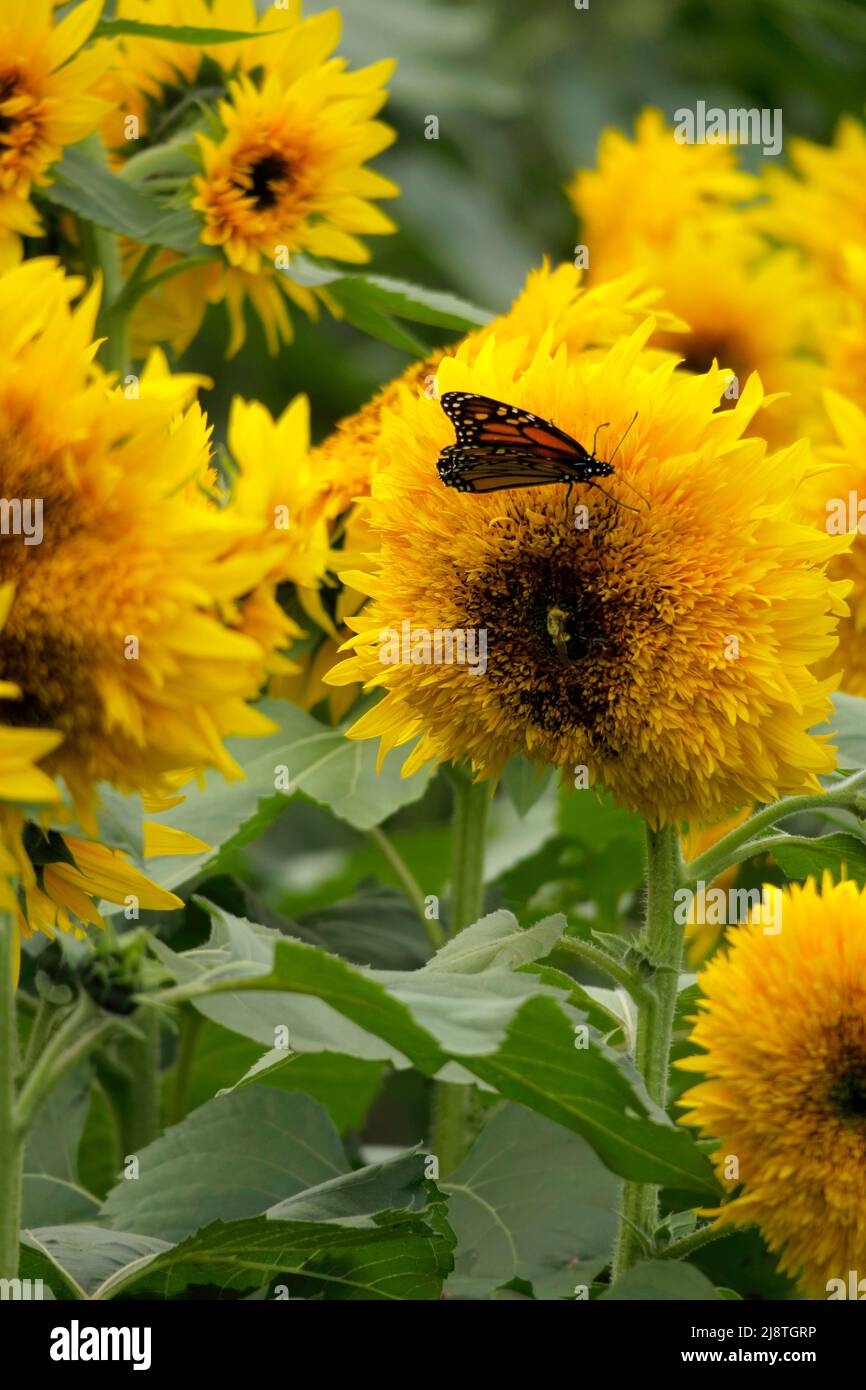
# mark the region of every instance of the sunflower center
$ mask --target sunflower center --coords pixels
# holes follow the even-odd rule
[[[80,747],[87,744],[101,724],[101,701],[95,690],[90,676],[87,656],[73,639],[56,634],[31,632],[25,640],[7,631],[0,634],[0,669],[4,680],[12,681],[22,689],[22,698],[15,700],[0,700],[0,723],[24,728],[47,728],[61,730],[67,739]]]
[[[502,518],[502,525],[515,533],[509,537],[504,530],[498,558],[465,578],[460,586],[459,603],[467,626],[488,629],[488,680],[497,700],[516,725],[530,725],[559,740],[579,734],[588,736],[601,756],[617,757],[616,705],[631,698],[635,662],[650,623],[655,624],[656,592],[650,574],[637,575],[632,551],[639,557],[638,540],[616,506],[595,502],[590,530],[578,531],[552,499],[531,517]]]
[[[846,1125],[855,1126],[866,1120],[866,1063],[857,1069],[853,1068],[844,1072],[833,1084],[829,1093],[830,1101],[837,1113]]]
[[[251,182],[248,194],[258,211],[264,211],[271,208],[277,203],[280,191],[278,185],[285,183],[291,173],[288,164],[282,156],[271,153],[252,163],[249,173]]]
[[[8,73],[0,77],[0,107],[15,94],[17,83],[17,75]],[[14,128],[15,120],[0,109],[0,136],[6,135]]]

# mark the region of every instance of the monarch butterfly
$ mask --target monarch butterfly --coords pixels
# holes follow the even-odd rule
[[[598,487],[594,479],[614,474],[611,462],[598,459],[595,455],[597,435],[607,424],[597,426],[591,452],[554,424],[527,411],[482,395],[448,391],[439,399],[442,408],[455,427],[456,442],[442,450],[436,467],[443,483],[460,491],[480,493],[556,483],[586,483]]]

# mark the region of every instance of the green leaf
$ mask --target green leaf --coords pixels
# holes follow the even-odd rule
[[[403,893],[390,888],[373,885],[363,888],[352,897],[327,907],[300,914],[288,929],[294,935],[357,964],[379,968],[408,969],[424,966],[430,956],[430,943],[416,912]]]
[[[337,303],[345,320],[369,336],[384,341],[416,358],[424,358],[430,347],[400,324],[400,319],[449,329],[461,335],[489,322],[492,317],[490,313],[452,294],[431,290],[406,282],[378,276],[353,273],[347,274],[340,268],[314,262],[303,256],[296,256],[285,273],[295,282],[308,288],[325,287],[330,298]]]
[[[334,1052],[296,1052],[288,1066],[274,1069],[261,1077],[262,1084],[287,1092],[300,1091],[321,1103],[339,1132],[359,1128],[379,1089],[383,1068],[382,1063],[364,1060]],[[261,1058],[261,1045],[209,1020],[203,1020],[203,1027],[196,1047],[189,1096],[190,1109],[196,1109],[222,1090],[233,1088]],[[166,1080],[170,1088],[173,1076],[172,1072]]]
[[[147,875],[164,887],[173,889],[189,881],[206,866],[218,864],[220,848],[224,858],[257,837],[279,816],[291,797],[304,796],[329,808],[333,814],[358,829],[367,830],[387,819],[399,808],[418,801],[426,789],[432,773],[423,770],[404,780],[400,773],[406,750],[394,750],[385,760],[380,774],[376,770],[377,751],[373,742],[346,740],[342,728],[327,727],[287,701],[265,701],[258,708],[278,725],[276,733],[258,738],[227,739],[228,749],[244,770],[245,780],[227,784],[217,773],[207,773],[204,789],[191,788],[182,804],[150,819],[197,836],[212,848],[200,855],[148,859]],[[289,790],[275,790],[276,769],[287,767]]]
[[[138,1180],[120,1180],[106,1198],[104,1218],[114,1229],[151,1235],[174,1243],[217,1220],[230,1221],[260,1214],[289,1196],[345,1173],[348,1167],[337,1133],[323,1108],[305,1095],[252,1086],[208,1102],[140,1152]]]
[[[225,1224],[217,1222],[153,1259],[142,1269],[118,1274],[104,1294],[150,1292],[166,1299],[194,1284],[211,1284],[238,1291],[256,1288],[278,1276],[300,1278],[303,1297],[327,1295],[328,1299],[419,1300],[439,1298],[443,1278],[452,1269],[454,1237],[445,1219],[443,1202],[435,1187],[424,1179],[425,1155],[412,1153],[347,1174],[272,1207],[265,1216]]]
[[[590,1031],[588,1048],[577,1049],[574,1025],[560,1004],[545,996],[526,1001],[511,1025],[504,1042],[493,1055],[464,1060],[464,1065],[508,1099],[520,1102],[586,1138],[611,1171],[632,1179],[717,1196],[719,1190],[710,1164],[685,1129],[676,1125],[651,1101],[629,1059],[611,1050]]]
[[[812,839],[808,844],[800,843],[774,845],[773,855],[786,874],[793,879],[804,879],[811,875],[820,880],[824,871],[830,869],[837,880],[841,876],[854,880],[862,888],[866,883],[866,844],[855,836],[844,833],[837,833]]]
[[[639,816],[616,805],[610,793],[600,794],[591,788],[572,791],[561,790],[559,797],[559,828],[562,834],[593,850],[600,850],[621,839],[644,845],[644,825]]]
[[[80,1299],[100,1296],[100,1288],[109,1280],[170,1249],[167,1243],[156,1238],[112,1231],[105,1227],[83,1224],[67,1224],[22,1231],[21,1277],[42,1277],[56,1298]]]
[[[827,723],[817,727],[812,732],[816,735],[829,735],[831,743],[837,748],[838,771],[853,772],[866,767],[866,698],[837,692],[833,697],[833,713]]]
[[[732,1288],[745,1300],[785,1300],[799,1298],[796,1283],[778,1270],[778,1257],[768,1250],[757,1228],[751,1227],[744,1230],[735,1230],[695,1251],[689,1259],[714,1284]]]
[[[68,209],[90,222],[138,242],[165,247],[183,254],[209,254],[200,241],[201,222],[191,208],[167,209],[110,171],[90,156],[81,145],[67,147],[62,160],[52,168],[53,183],[39,190],[41,196],[53,203]]]
[[[552,778],[553,770],[531,762],[522,755],[516,755],[507,765],[504,771],[502,780],[506,791],[519,816],[525,816],[546,790]]]
[[[448,1217],[458,1239],[454,1273],[446,1286],[449,1297],[486,1299],[495,1289],[518,1278],[532,1285],[535,1298],[550,1299],[571,1296],[576,1283],[590,1284],[607,1264],[615,1235],[619,1184],[582,1138],[519,1106],[507,1105],[493,1115],[461,1166],[439,1187],[450,1196]]]
[[[78,1175],[77,1153],[89,1106],[89,1067],[80,1067],[61,1081],[49,1095],[37,1114],[36,1121],[28,1136],[25,1152],[22,1194],[22,1225],[26,1227],[61,1224],[94,1218],[99,1209],[99,1200],[81,1185]]]
[[[208,947],[178,955],[156,941],[153,950],[187,987],[184,993],[210,1018],[224,993],[233,999],[234,1018],[217,1020],[265,1039],[279,1023],[289,1029],[289,1042],[294,1049],[335,1050],[348,1046],[336,1020],[341,1014],[358,1030],[355,1036],[367,1049],[372,1035],[387,1042],[396,1065],[409,1063],[433,1077],[450,1063],[447,1079],[466,1079],[467,1073],[588,1139],[610,1169],[625,1177],[715,1196],[719,1192],[710,1165],[685,1129],[676,1125],[649,1099],[633,1066],[589,1030],[587,1048],[576,1048],[576,1026],[584,1017],[566,1003],[562,993],[525,972],[494,966],[475,974],[426,969],[413,972],[360,971],[325,953],[244,922],[210,905],[215,933]],[[263,1072],[285,1063],[285,1053],[267,1053],[246,1080],[258,1080]],[[312,995],[328,1012],[299,1014],[296,995]],[[213,992],[196,996],[203,987]]]
[[[93,30],[93,38],[114,38],[126,36],[143,39],[166,40],[184,45],[205,46],[264,37],[261,32],[234,30],[212,27],[200,27],[185,25],[156,24],[123,19],[106,19],[99,22]]]
[[[650,1260],[637,1263],[622,1276],[613,1287],[605,1291],[600,1298],[607,1300],[641,1300],[664,1301],[684,1300],[701,1301],[719,1301],[721,1295],[703,1274],[691,1265],[673,1260]]]
[[[472,975],[499,965],[519,966],[548,955],[566,931],[565,917],[558,915],[547,918],[528,929],[522,929],[513,914],[503,909],[486,916],[441,947],[424,968],[427,972],[446,971]]]

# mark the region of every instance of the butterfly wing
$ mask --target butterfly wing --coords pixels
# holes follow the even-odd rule
[[[530,412],[481,395],[450,391],[441,397],[440,404],[455,428],[456,443],[442,450],[437,466],[441,481],[461,491],[484,492],[541,485],[551,483],[585,481],[607,468],[593,459],[583,446],[553,424]]]
[[[459,490],[475,493],[536,486],[548,483],[569,482],[575,480],[573,473],[565,471],[560,463],[534,454],[502,446],[489,446],[473,447],[455,445],[444,448],[436,465],[442,482]]]
[[[551,423],[530,412],[481,395],[449,391],[441,396],[440,405],[454,425],[457,445],[469,446],[511,444],[533,454],[586,462],[592,457],[580,443]]]

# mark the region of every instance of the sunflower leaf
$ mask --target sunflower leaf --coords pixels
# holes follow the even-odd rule
[[[211,27],[199,27],[188,25],[157,24],[125,19],[106,19],[100,21],[93,30],[93,38],[107,38],[130,37],[144,39],[165,40],[185,45],[201,46],[233,42],[266,37],[264,33]]]
[[[257,1081],[286,1062],[286,1050],[273,1048],[274,1028],[287,1028],[290,1047],[296,1051],[343,1051],[373,1059],[388,1058],[403,1068],[410,1063],[426,1075],[466,1081],[468,1075],[587,1139],[609,1169],[624,1177],[716,1197],[718,1189],[710,1164],[689,1135],[651,1101],[630,1060],[606,1045],[562,991],[528,973],[493,964],[471,975],[451,970],[371,971],[356,968],[320,950],[238,918],[210,904],[201,903],[212,914],[213,930],[209,945],[180,955],[156,940],[152,948],[181,985],[165,998],[188,998],[209,1019],[272,1046],[244,1080]]]
[[[67,147],[63,159],[51,169],[55,182],[40,190],[40,196],[52,203],[65,208],[92,223],[141,243],[160,246],[184,254],[209,254],[200,241],[201,221],[189,207],[176,209],[166,208],[103,166],[80,145]]]

